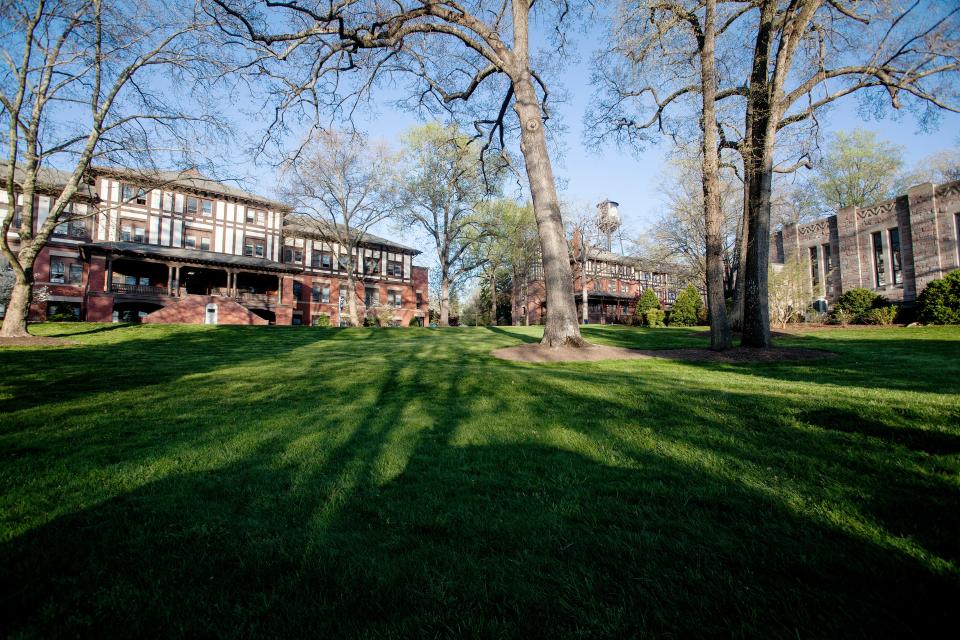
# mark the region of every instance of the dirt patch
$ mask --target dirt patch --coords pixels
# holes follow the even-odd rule
[[[698,348],[651,350],[640,350],[602,345],[591,345],[579,348],[573,347],[548,348],[536,343],[532,343],[494,350],[491,355],[501,359],[520,362],[539,363],[661,358],[682,361],[697,361],[727,363],[800,361],[826,358],[836,356],[831,352],[813,349],[781,347],[783,348],[753,349],[740,347],[721,352]]]
[[[17,346],[60,346],[73,345],[78,343],[58,338],[38,336],[27,336],[25,337],[0,337],[0,347]]]

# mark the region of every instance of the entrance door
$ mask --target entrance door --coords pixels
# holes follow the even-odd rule
[[[206,305],[205,324],[217,325],[217,305],[212,303]]]

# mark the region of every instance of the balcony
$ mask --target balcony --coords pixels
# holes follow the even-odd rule
[[[167,288],[163,287],[144,285],[139,285],[116,283],[112,283],[110,288],[111,292],[116,294],[137,297],[165,297],[169,296]]]

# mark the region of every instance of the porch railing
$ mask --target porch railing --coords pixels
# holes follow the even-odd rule
[[[111,283],[111,291],[118,294],[125,295],[148,296],[152,297],[161,296],[169,296],[168,291],[166,287],[160,287],[144,285],[135,285],[116,283]]]
[[[237,301],[245,305],[273,306],[276,302],[276,294],[262,293],[253,293],[240,291],[242,292],[238,292]]]

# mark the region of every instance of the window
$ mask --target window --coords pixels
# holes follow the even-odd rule
[[[161,200],[161,207],[163,211],[169,212],[173,212],[174,202],[174,197],[172,193],[163,193]]]
[[[249,256],[264,257],[265,249],[264,240],[255,238],[246,238],[244,245],[244,255]]]
[[[872,234],[872,241],[874,261],[875,281],[876,287],[882,287],[886,285],[886,279],[883,249],[883,240],[881,232],[876,232]]]
[[[403,277],[403,264],[401,261],[387,260],[387,275],[393,277]]]
[[[373,257],[369,257],[364,260],[364,273],[369,274],[376,274],[380,272],[380,259]]]
[[[67,283],[72,284],[81,284],[83,276],[83,268],[82,264],[72,263],[68,266]]]
[[[210,237],[200,237],[200,249],[204,251],[210,251]]]
[[[201,203],[203,215],[209,217],[213,215],[213,202],[210,200],[201,200]]]
[[[394,307],[402,307],[402,293],[399,291],[391,291],[393,290],[387,292],[387,305]]]
[[[830,244],[823,244],[822,247],[825,281],[826,279],[829,283],[829,276],[832,269],[832,257]]]
[[[312,302],[329,303],[330,301],[330,289],[329,285],[324,285],[314,284],[312,291]]]
[[[900,236],[898,228],[889,229],[889,243],[891,258],[891,278],[894,285],[902,284],[902,269],[900,243]]]
[[[125,242],[132,242],[133,232],[132,225],[127,225],[125,224],[121,226],[121,240]]]
[[[629,285],[626,283],[621,283],[620,288],[621,293],[625,294],[629,293]]]
[[[185,248],[196,248],[197,244],[197,240],[196,236],[188,235],[185,239]]]
[[[186,200],[186,211],[188,214],[195,215],[197,214],[199,205],[199,200],[195,197],[188,196]]]
[[[132,202],[139,205],[147,205],[147,190],[135,186],[130,184],[122,184],[122,200],[125,202]]]
[[[303,254],[302,250],[295,249],[291,248],[284,248],[284,262],[291,263],[301,263],[303,259]]]
[[[50,283],[64,283],[65,279],[64,270],[65,268],[63,259],[58,258],[51,258],[50,269]]]
[[[298,281],[293,281],[293,295],[295,300],[301,300],[302,296],[302,283]]]
[[[420,292],[416,292],[416,304],[417,308],[421,307],[423,302],[422,297],[422,293]]]
[[[818,251],[818,247],[814,246],[809,248],[810,260],[810,265],[812,284],[813,288],[817,288],[819,284],[819,274]]]
[[[350,256],[346,254],[341,254],[338,258],[339,267],[340,269],[349,271],[351,264]]]
[[[248,208],[246,211],[246,222],[249,223],[253,223],[255,219],[255,214],[254,210]]]
[[[366,287],[364,291],[364,302],[367,307],[379,305],[379,290],[375,287]]]
[[[616,283],[613,281],[609,281],[608,284],[608,292],[611,293],[616,293]]]
[[[320,268],[328,270],[332,268],[333,262],[333,254],[326,252],[313,252],[311,255],[311,266],[315,268]]]
[[[265,212],[261,210],[256,210],[256,224],[263,226],[265,225]]]
[[[592,287],[594,291],[599,291],[601,290],[600,283],[599,281],[595,280],[593,280],[593,285]]]

